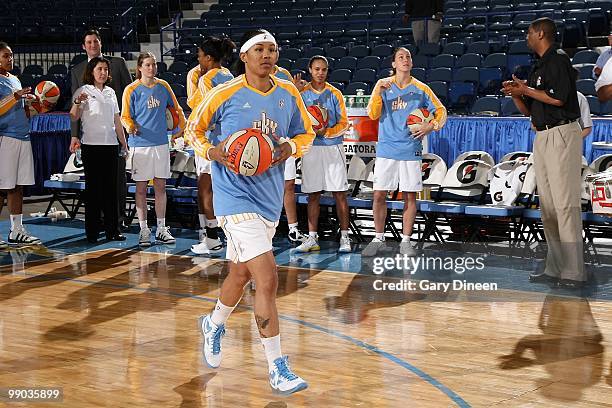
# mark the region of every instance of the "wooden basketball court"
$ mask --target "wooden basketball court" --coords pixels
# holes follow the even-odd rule
[[[190,257],[145,252],[108,249],[72,255],[53,261],[26,263],[21,271],[16,265],[0,267],[0,387],[63,387],[63,401],[39,406],[86,407],[437,407],[529,407],[612,407],[612,370],[610,353],[612,326],[612,304],[604,300],[594,301],[552,293],[518,292],[476,297],[459,292],[444,297],[415,292],[376,292],[371,288],[375,277],[310,269],[280,267],[278,296],[283,352],[289,355],[293,369],[310,383],[308,389],[286,398],[272,394],[267,381],[267,365],[251,309],[255,291],[248,290],[228,323],[223,345],[224,360],[220,369],[211,370],[202,362],[200,335],[196,326],[197,316],[211,310],[228,265],[222,260],[206,260],[196,265]],[[32,406],[32,402],[6,403],[2,406]]]

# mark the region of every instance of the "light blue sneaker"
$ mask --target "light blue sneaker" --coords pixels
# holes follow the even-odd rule
[[[283,395],[288,395],[305,389],[309,386],[303,379],[293,373],[289,367],[288,356],[283,356],[274,360],[274,369],[269,374],[270,380],[270,384],[274,392]]]
[[[207,365],[212,368],[218,368],[220,365],[222,357],[221,348],[221,339],[225,334],[225,328],[223,324],[218,326],[213,323],[211,319],[211,314],[204,316],[200,316],[198,320],[198,325],[204,339],[202,349],[204,359]]]

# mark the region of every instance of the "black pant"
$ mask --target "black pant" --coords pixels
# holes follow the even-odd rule
[[[127,223],[126,206],[127,189],[126,168],[126,158],[122,157],[118,157],[117,164],[118,165],[117,172],[117,182],[116,186],[117,190],[118,212],[118,218],[119,222],[123,223]],[[117,151],[117,156],[120,151],[121,147],[120,145]]]
[[[87,145],[83,144],[81,148],[86,183],[85,188],[85,226],[87,239],[97,239],[99,231],[99,222],[102,211],[104,214],[104,229],[107,236],[113,236],[119,232],[118,225],[117,175],[118,163],[118,151],[116,145]]]

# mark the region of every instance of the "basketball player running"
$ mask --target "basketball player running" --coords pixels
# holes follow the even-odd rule
[[[307,383],[290,370],[287,357],[282,355],[276,297],[278,278],[271,242],[282,210],[284,161],[291,155],[299,157],[309,148],[315,136],[304,104],[296,87],[290,82],[278,79],[270,74],[278,57],[276,41],[265,29],[248,32],[242,38],[237,71],[244,74],[211,90],[196,111],[192,112],[186,130],[186,137],[197,153],[213,161],[212,171],[215,213],[228,239],[226,257],[231,260],[229,275],[224,280],[216,306],[211,314],[199,317],[199,327],[204,337],[203,352],[206,363],[213,368],[219,367],[222,358],[221,343],[228,317],[242,297],[245,285],[253,278],[257,286],[254,309],[255,317],[268,363],[270,384],[275,392],[289,394],[307,388]],[[224,140],[236,131],[252,127],[260,129],[275,141],[275,159],[272,167],[261,175],[249,177],[238,175],[224,150]],[[206,132],[212,125],[220,131],[210,134],[211,140],[206,138]]]
[[[8,237],[8,244],[18,246],[23,245],[35,245],[41,243],[40,239],[30,234],[22,225],[23,185],[33,185],[35,181],[32,149],[30,139],[30,125],[24,109],[25,99],[32,97],[30,88],[23,88],[18,78],[9,72],[14,68],[12,51],[7,43],[0,42],[0,190],[7,194],[11,226]],[[0,239],[0,248],[7,248],[7,243]],[[4,199],[0,196],[0,212],[2,209]]]
[[[326,82],[328,71],[328,60],[322,56],[313,56],[309,62],[309,71],[313,80],[301,91],[302,98],[307,106],[317,105],[327,110],[329,123],[327,128],[319,130],[310,151],[302,159],[302,182],[301,191],[309,194],[308,201],[308,213],[309,235],[306,241],[297,247],[297,251],[306,252],[320,250],[318,239],[318,221],[320,210],[320,197],[322,191],[331,191],[335,199],[341,234],[339,252],[351,252],[351,242],[348,235],[349,221],[348,205],[346,195],[348,187],[345,156],[343,146],[343,135],[348,126],[348,120],[343,95],[339,90]]]
[[[416,192],[422,190],[421,156],[422,152],[422,139],[431,132],[439,130],[446,122],[447,114],[446,109],[428,86],[411,76],[412,58],[409,50],[400,47],[395,49],[392,55],[393,76],[378,81],[374,88],[367,110],[369,117],[374,120],[379,119],[379,129],[374,172],[374,199],[373,208],[375,228],[375,237],[361,253],[365,256],[373,256],[384,243],[384,229],[387,212],[386,199],[389,190],[393,191],[399,188],[404,198],[402,240],[400,246],[400,253],[410,256],[416,255],[416,251],[410,241],[413,226],[416,215]],[[418,108],[426,108],[436,116],[431,122],[423,124],[418,130],[411,132],[407,124],[409,113]]]
[[[157,68],[155,56],[149,52],[144,52],[139,55],[137,62],[137,79],[125,89],[123,96],[123,104],[121,117],[123,125],[131,136],[128,141],[130,149],[130,159],[132,170],[132,178],[136,183],[136,208],[140,226],[139,245],[143,247],[151,246],[151,231],[147,225],[147,208],[146,197],[148,181],[152,179],[155,193],[155,210],[157,218],[156,241],[163,244],[172,244],[176,242],[165,223],[166,204],[167,200],[165,187],[166,179],[170,177],[170,160],[166,117],[165,113],[168,106],[174,107],[178,111],[179,121],[179,132],[183,130],[185,125],[185,118],[182,110],[169,84],[165,81],[155,77]]]
[[[297,173],[295,157],[290,157],[285,163],[285,169],[284,176],[285,184],[283,201],[289,229],[288,234],[289,241],[293,243],[300,243],[306,240],[307,237],[298,229],[298,225],[295,190],[295,181]],[[276,64],[271,74],[280,79],[293,82],[300,89],[298,84],[301,80],[301,76],[298,78],[293,78],[290,72]]]
[[[187,102],[193,111],[198,107],[204,96],[214,87],[233,79],[233,76],[227,68],[222,67],[221,62],[229,57],[236,45],[228,38],[221,39],[216,37],[209,37],[202,42],[198,49],[198,65],[189,71],[187,78],[187,91],[188,97]],[[212,184],[210,173],[210,161],[196,154],[195,159],[198,178],[198,202],[200,229],[200,242],[191,247],[192,252],[201,255],[216,253],[223,249],[222,243],[219,239],[217,231],[218,224],[214,214]]]

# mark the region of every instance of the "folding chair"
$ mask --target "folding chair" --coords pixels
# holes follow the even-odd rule
[[[84,199],[85,181],[79,180],[84,175],[82,159],[75,153],[71,153],[64,168],[63,174],[57,178],[54,177],[50,180],[45,180],[43,185],[53,193],[45,213],[47,217],[54,203],[57,202],[66,210],[71,219],[75,218],[84,203]],[[70,177],[66,177],[63,175],[70,175]]]

